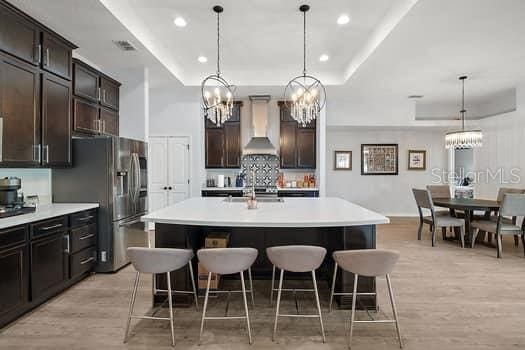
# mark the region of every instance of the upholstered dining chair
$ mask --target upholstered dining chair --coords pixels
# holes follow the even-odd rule
[[[437,215],[434,208],[431,195],[429,190],[419,189],[412,189],[417,204],[419,215],[418,240],[421,240],[423,224],[427,223],[430,227],[432,238],[432,246],[435,246],[436,237],[435,236],[436,228],[440,227],[446,229],[446,227],[459,227],[460,231],[461,247],[464,247],[465,223],[463,219],[457,218],[449,214],[445,214]],[[430,211],[430,215],[426,216],[423,215],[423,210],[427,210]]]
[[[515,193],[508,193],[504,195],[500,209],[497,217],[493,217],[488,220],[476,220],[471,223],[474,230],[472,241],[472,247],[474,247],[477,235],[481,231],[492,233],[496,234],[497,248],[497,257],[501,259],[502,253],[502,235],[507,234],[517,236],[521,236],[522,243],[524,247],[524,256],[525,254],[525,239],[524,235],[525,229],[525,219],[521,226],[516,225],[514,220],[509,221],[506,217],[521,217],[525,216],[525,194]]]

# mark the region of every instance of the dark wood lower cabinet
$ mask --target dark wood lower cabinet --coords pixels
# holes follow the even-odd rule
[[[27,250],[27,245],[22,245],[16,246],[0,251],[0,328],[4,320],[15,317],[20,314],[20,310],[28,303],[28,298],[29,274],[28,270],[29,262]]]

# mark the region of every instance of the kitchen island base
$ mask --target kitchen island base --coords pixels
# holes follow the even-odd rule
[[[252,267],[253,278],[257,280],[268,280],[268,298],[270,293],[270,282],[272,274],[272,266],[266,255],[266,247],[282,245],[315,245],[325,247],[327,251],[327,255],[322,265],[317,271],[318,281],[326,281],[328,290],[331,286],[334,264],[332,253],[337,250],[370,249],[376,249],[376,225],[370,225],[335,227],[258,227],[204,226],[155,223],[155,247],[162,248],[178,248],[191,249],[195,252],[204,246],[205,237],[210,233],[230,233],[229,247],[252,247],[258,250],[259,254]],[[186,267],[171,273],[171,279],[175,290],[192,290],[189,268]],[[336,292],[352,293],[353,288],[354,275],[339,268],[336,283]],[[157,275],[155,279],[154,294],[154,303],[159,304],[165,301],[167,295],[156,289],[166,289],[166,275]],[[358,293],[375,293],[376,289],[375,278],[359,276]],[[358,296],[358,307],[363,308],[376,309],[376,296]],[[193,304],[192,295],[178,294],[173,296],[174,304],[180,306]],[[335,298],[341,308],[351,308],[351,296],[339,296]],[[301,274],[286,272],[285,279],[304,279],[310,281],[311,274]],[[193,270],[197,275],[197,258],[193,262]],[[196,274],[195,280],[199,279]]]

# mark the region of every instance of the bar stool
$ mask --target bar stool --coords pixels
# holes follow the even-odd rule
[[[199,337],[199,344],[200,346],[204,327],[204,320],[234,319],[246,319],[248,333],[249,343],[252,344],[251,328],[249,316],[245,283],[244,278],[244,271],[249,270],[250,286],[250,290],[253,291],[250,268],[257,257],[258,251],[253,248],[207,248],[198,250],[197,254],[199,261],[208,272],[207,286],[206,290]],[[245,316],[232,316],[214,317],[206,316],[210,287],[212,273],[223,275],[240,273],[243,300],[245,311]],[[252,295],[252,303],[253,301],[253,294]]]
[[[279,286],[277,290],[277,302],[272,340],[275,340],[277,330],[278,316],[287,317],[304,317],[308,318],[312,317],[319,318],[323,343],[326,341],[325,336],[321,310],[315,274],[315,270],[319,268],[323,261],[326,255],[326,249],[322,247],[301,245],[291,245],[289,246],[279,246],[267,248],[266,252],[269,259],[273,265],[273,278],[275,275],[275,267],[280,268]],[[298,291],[293,289],[282,289],[284,275],[284,271],[297,272],[311,272],[314,289],[302,289],[299,291],[311,291],[315,293],[316,302],[318,314],[303,315],[279,314],[281,295],[282,291]],[[271,297],[273,301],[274,281],[272,277],[272,286]]]
[[[390,274],[399,258],[399,252],[391,250],[375,249],[368,249],[364,250],[356,250],[336,251],[332,254],[335,261],[335,265],[330,298],[330,311],[334,295],[352,295],[352,307],[348,347],[350,348],[352,339],[354,323],[395,323],[399,341],[400,347],[403,348],[403,346],[395,301],[390,279]],[[386,276],[386,279],[394,320],[377,320],[355,321],[355,309],[357,296],[362,295],[375,295],[375,293],[357,293],[358,275],[371,277]],[[353,293],[334,293],[338,265],[344,270],[354,274]]]
[[[195,301],[197,307],[197,296],[191,260],[193,256],[193,251],[187,249],[155,248],[131,247],[127,249],[131,263],[137,271],[133,287],[124,339],[124,343],[128,341],[130,327],[132,318],[143,319],[169,320],[171,329],[172,346],[175,346],[175,341],[173,320],[172,297],[173,293],[189,293],[186,291],[173,291],[171,288],[170,272],[177,270],[187,265],[189,266]],[[163,317],[143,316],[133,315],[134,306],[141,273],[156,274],[166,273],[167,279],[167,288],[169,308],[170,318]]]

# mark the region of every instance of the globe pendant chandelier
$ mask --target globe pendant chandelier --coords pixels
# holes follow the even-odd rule
[[[446,149],[466,149],[478,147],[482,147],[482,131],[478,129],[470,130],[465,130],[465,116],[466,112],[465,105],[465,81],[467,78],[467,76],[462,76],[458,79],[462,81],[462,107],[460,113],[462,124],[462,129],[458,131],[448,132],[445,138]]]
[[[326,99],[326,92],[324,87],[320,80],[307,73],[306,64],[306,12],[310,10],[310,5],[302,5],[298,8],[303,14],[303,74],[296,77],[289,81],[285,88],[284,95],[288,109],[292,118],[297,121],[300,125],[305,126],[319,117],[320,112],[324,107]]]
[[[217,69],[216,73],[209,76],[204,79],[201,84],[201,91],[203,103],[204,116],[219,127],[232,116],[234,93],[235,87],[227,82],[221,75],[220,68],[220,15],[223,11],[223,7],[214,5],[213,10],[217,15]]]

